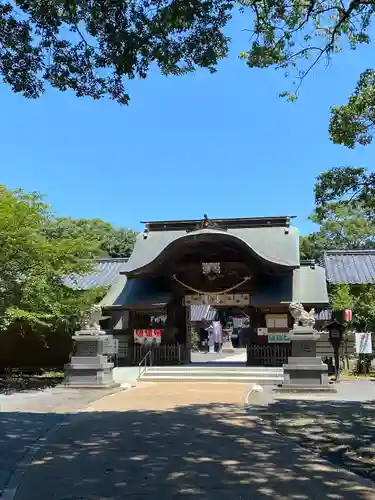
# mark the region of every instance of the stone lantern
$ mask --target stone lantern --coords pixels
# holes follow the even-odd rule
[[[118,348],[118,341],[101,329],[99,322],[101,315],[101,307],[95,304],[83,317],[80,324],[81,329],[75,332],[72,338],[74,342],[73,353],[69,363],[64,366],[64,386],[72,388],[110,388],[116,386],[113,377],[113,372],[114,364],[109,358],[117,354]]]
[[[316,356],[316,344],[320,337],[320,333],[314,328],[315,322],[315,313],[314,309],[308,312],[304,310],[303,304],[297,302],[292,302],[288,308],[294,320],[293,328],[288,335],[291,340],[292,346],[292,352],[287,364],[283,364],[284,374],[284,379],[282,385],[275,390],[278,392],[336,392],[335,387],[329,383],[327,365],[323,363],[320,357]]]

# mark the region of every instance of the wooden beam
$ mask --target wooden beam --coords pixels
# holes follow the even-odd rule
[[[270,217],[235,218],[217,219],[219,218],[209,219],[209,222],[227,229],[234,228],[270,227],[289,227],[291,219],[295,218],[295,216],[274,216]],[[195,227],[200,225],[203,219],[199,220],[178,220],[156,221],[141,221],[141,223],[146,225],[150,231],[177,230],[183,230],[195,228]]]

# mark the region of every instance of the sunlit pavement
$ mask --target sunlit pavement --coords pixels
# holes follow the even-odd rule
[[[248,387],[243,384],[162,383],[158,384],[142,384],[136,389],[112,395],[90,405],[86,411],[72,417],[69,425],[59,427],[46,441],[25,471],[15,495],[15,500],[122,500],[128,498],[142,498],[179,499],[296,499],[374,499],[375,491],[368,485],[363,485],[356,477],[298,448],[289,441],[266,429],[245,413],[243,403]]]
[[[235,362],[242,363],[246,364],[247,360],[247,354],[246,352],[242,352],[242,353],[230,355],[225,356],[225,357],[220,359],[219,361],[222,362]]]

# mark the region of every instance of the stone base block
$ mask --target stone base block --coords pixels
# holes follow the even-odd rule
[[[281,392],[322,392],[326,391],[331,392],[336,392],[329,383],[328,374],[328,366],[321,361],[321,358],[317,357],[305,357],[290,357],[287,364],[283,365],[284,373],[284,380],[281,388]]]
[[[293,340],[319,340],[321,334],[313,328],[311,327],[298,326],[289,331],[289,337]]]
[[[113,367],[99,368],[95,368],[88,366],[66,365],[64,369],[65,376],[64,377],[63,386],[71,388],[101,388],[106,389],[119,386],[113,379]]]
[[[112,384],[104,385],[98,385],[76,384],[67,384],[63,383],[63,384],[59,386],[59,388],[66,389],[79,389],[96,390],[100,391],[101,390],[109,390],[113,389],[116,390],[118,389],[122,386],[118,383],[113,382]]]
[[[283,385],[274,389],[275,394],[276,393],[333,393],[337,393],[337,387],[333,384],[329,384],[326,386],[309,386],[294,384],[288,385]]]

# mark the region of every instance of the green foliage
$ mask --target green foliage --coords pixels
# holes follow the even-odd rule
[[[193,350],[198,351],[199,349],[200,340],[198,332],[196,327],[191,327],[191,346]]]
[[[27,324],[32,327],[43,326],[70,329],[83,310],[85,310],[105,292],[99,288],[78,294],[62,284],[62,278],[67,275],[87,273],[92,267],[92,259],[99,251],[97,243],[77,235],[72,235],[51,239],[47,238],[44,229],[51,216],[50,210],[38,193],[26,193],[21,190],[12,191],[0,185],[0,329],[4,330],[10,328],[14,323]]]
[[[303,82],[317,64],[322,63],[328,64],[334,55],[347,48],[354,50],[361,45],[370,43],[370,27],[375,8],[374,0],[352,0],[345,2],[338,0],[274,0],[270,2],[259,2],[251,0],[240,0],[244,12],[250,9],[253,14],[253,24],[250,29],[252,35],[250,49],[240,55],[251,68],[266,68],[271,67],[282,70],[286,76],[292,79],[293,91],[285,91],[280,94],[289,101],[294,101]],[[332,107],[329,131],[332,142],[353,148],[356,144],[366,145],[371,143],[375,117],[375,69],[367,69],[360,76],[354,92],[350,97],[347,104]]]
[[[310,218],[313,222],[321,225],[320,231],[324,238],[332,243],[332,247],[338,249],[358,249],[372,247],[375,241],[375,222],[371,216],[370,218],[360,204],[356,203],[337,203],[327,206],[324,212],[316,210]]]
[[[353,315],[354,323],[358,331],[368,331],[375,332],[375,287],[372,285],[362,285],[355,291],[353,291],[353,296],[355,293],[355,304],[353,310]]]
[[[329,129],[331,138],[334,143],[344,145],[350,148],[354,148],[356,144],[367,145],[372,142],[372,134],[375,124],[375,70],[367,70],[361,74],[354,92],[350,97],[347,104],[340,106],[333,106]]]
[[[97,100],[105,95],[122,104],[127,104],[129,99],[125,84],[130,79],[146,77],[150,69],[156,63],[163,75],[179,75],[189,73],[199,66],[214,72],[218,61],[227,55],[229,40],[222,31],[230,18],[234,2],[229,0],[176,0],[172,2],[168,0],[38,0],[31,1],[17,0],[0,0],[0,73],[3,79],[12,89],[28,98],[38,98],[44,90],[46,82],[60,91],[73,90],[78,97],[87,96]]]
[[[275,0],[271,2],[255,2],[251,0],[240,0],[244,12],[249,9],[253,12],[254,18],[252,29],[252,41],[249,50],[240,55],[249,66],[258,68],[271,67],[283,70],[287,76],[292,77],[296,88],[294,92],[283,92],[285,96],[293,100],[303,80],[319,61],[328,61],[335,54],[341,51],[342,47],[349,42],[349,48],[354,49],[361,44],[366,44],[370,42],[368,29],[374,9],[373,1],[353,0],[345,4],[339,0]]]
[[[365,169],[345,167],[346,168],[335,168],[321,174],[318,178],[315,186],[316,208],[310,219],[321,227],[318,231],[300,240],[301,258],[320,258],[326,250],[358,250],[375,248],[375,224],[373,198],[372,190],[375,186],[375,174],[368,174]],[[352,326],[359,331],[375,331],[375,289],[374,285],[356,286],[350,286],[346,284],[330,286],[330,301],[334,310],[353,309],[353,315]]]
[[[360,203],[361,207],[370,215],[374,214],[375,210],[375,173],[369,172],[364,168],[346,167],[336,167],[319,175],[314,189],[315,193],[315,201],[318,211],[322,214],[328,209],[331,203],[351,203],[355,202]]]
[[[337,285],[331,286],[330,293],[330,299],[333,311],[340,311],[346,309],[353,309],[356,303],[355,297],[353,295],[350,288],[348,284],[341,284]]]
[[[125,83],[134,78],[145,79],[152,67],[157,66],[163,75],[183,75],[204,67],[214,73],[219,62],[228,55],[230,40],[225,33],[233,11],[239,9],[244,15],[246,27],[251,34],[250,45],[240,55],[250,68],[275,68],[281,70],[292,82],[292,90],[285,90],[279,94],[291,102],[296,100],[302,83],[318,63],[328,64],[334,55],[348,48],[354,51],[358,46],[371,43],[369,31],[375,7],[373,0],[352,0],[346,3],[339,0],[276,0],[268,1],[242,0],[35,0],[0,0],[0,78],[16,92],[30,98],[38,98],[49,85],[61,91],[72,90],[79,97],[87,96],[97,100],[106,96],[121,104],[128,104],[130,98]],[[357,85],[347,104],[332,107],[329,131],[332,142],[352,147],[356,144],[365,145],[371,143],[375,114],[375,70],[369,68],[361,74]],[[121,253],[114,244],[114,253]]]
[[[118,229],[114,228],[111,224],[99,219],[80,219],[76,220],[68,217],[62,217],[48,220],[45,226],[45,233],[49,239],[54,240],[73,236],[77,238],[81,238],[99,247],[101,254],[105,256],[116,257],[129,257],[134,247],[136,236],[136,232],[131,230],[122,228]]]
[[[128,104],[129,98],[125,83],[130,79],[146,78],[151,68],[156,65],[163,75],[182,75],[203,67],[214,73],[219,61],[227,56],[230,40],[224,33],[235,8],[243,12],[247,30],[251,32],[250,47],[239,55],[252,68],[278,68],[293,80],[294,90],[279,93],[294,102],[303,80],[319,62],[325,62],[348,45],[353,50],[362,44],[370,44],[369,27],[374,10],[373,0],[352,0],[344,4],[341,0],[274,0],[270,2],[249,0],[115,0],[37,0],[26,2],[22,0],[0,0],[0,73],[4,82],[10,85],[14,92],[20,93],[29,98],[38,98],[44,90],[46,83],[61,91],[72,90],[80,97],[85,96],[97,99],[107,96],[122,104]],[[361,77],[359,87],[372,84],[371,70]],[[334,131],[333,135],[339,138],[347,133]],[[345,127],[346,119],[338,121]]]
[[[325,250],[328,250],[330,247],[329,243],[321,232],[316,232],[304,237],[300,237],[300,260],[308,260],[312,259],[318,261],[322,256]]]
[[[300,239],[300,254],[302,259],[313,259],[317,260],[323,255],[324,251],[334,249],[339,250],[375,248],[375,221],[363,208],[361,204],[357,203],[333,203],[325,206],[323,211],[319,206],[310,218],[315,223],[320,225],[320,230]]]
[[[330,300],[332,305],[332,309],[337,311],[345,309],[351,309],[353,312],[353,316],[352,327],[358,331],[375,331],[375,287],[372,285],[363,285],[352,287],[346,284],[341,284],[330,287]]]

